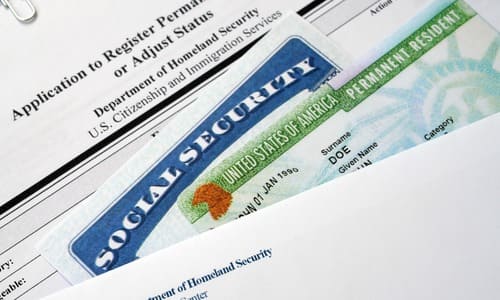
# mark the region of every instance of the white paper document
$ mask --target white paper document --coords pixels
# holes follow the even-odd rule
[[[33,23],[25,25],[19,23],[0,4],[0,58],[0,96],[2,103],[0,114],[0,179],[2,186],[0,193],[0,300],[35,299],[69,285],[65,279],[41,257],[34,245],[64,216],[87,198],[122,164],[142,146],[152,139],[174,114],[197,100],[198,92],[219,76],[287,12],[298,12],[326,32],[330,32],[347,21],[354,15],[372,5],[373,0],[326,1],[236,1],[227,6],[227,1],[216,0],[204,1],[169,1],[151,0],[146,3],[119,0],[72,2],[62,0],[42,1],[33,0],[39,14]]]
[[[498,133],[500,118],[498,114],[388,159],[374,166],[346,176],[306,192],[247,217],[212,230],[47,298],[52,300],[61,299],[455,299],[498,299],[500,295],[500,228],[497,171],[500,166],[500,137]]]

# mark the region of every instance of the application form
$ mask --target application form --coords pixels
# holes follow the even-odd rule
[[[500,223],[498,216],[500,187],[497,181],[497,171],[500,166],[500,137],[497,132],[500,125],[499,113],[448,135],[411,149],[368,168],[327,183],[249,216],[197,236],[47,298],[52,300],[67,299],[298,299],[499,299]]]
[[[98,186],[137,150],[155,136],[158,130],[168,122],[170,117],[192,103],[196,105],[198,91],[217,78],[288,11],[297,11],[325,33],[333,32],[360,12],[377,4],[374,0],[286,1],[239,1],[228,6],[226,1],[217,0],[205,1],[148,1],[147,5],[128,1],[91,1],[70,3],[60,0],[37,4],[38,16],[33,24],[21,25],[5,10],[0,10],[1,44],[0,95],[2,99],[0,145],[0,179],[3,184],[0,194],[0,299],[34,299],[67,286],[67,282],[34,250],[34,245],[69,211],[90,196]]]

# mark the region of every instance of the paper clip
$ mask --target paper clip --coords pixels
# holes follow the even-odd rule
[[[36,16],[36,10],[34,6],[31,2],[30,0],[24,0],[30,10],[30,14],[28,15],[21,16],[17,10],[10,4],[10,0],[0,0],[0,1],[5,7],[9,9],[18,21],[25,23],[31,22]]]

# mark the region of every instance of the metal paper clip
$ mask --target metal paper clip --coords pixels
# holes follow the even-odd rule
[[[17,20],[21,22],[26,23],[31,22],[36,16],[36,10],[34,6],[31,2],[30,0],[24,0],[30,10],[30,14],[28,15],[23,15],[25,16],[20,15],[18,11],[10,4],[10,0],[0,0],[1,3],[10,10]]]

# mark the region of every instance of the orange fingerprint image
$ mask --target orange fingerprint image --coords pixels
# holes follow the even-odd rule
[[[193,206],[203,203],[207,203],[210,213],[213,219],[217,220],[225,214],[228,210],[231,204],[232,200],[232,195],[228,192],[218,185],[214,183],[208,183],[202,185],[196,189],[192,202]]]

